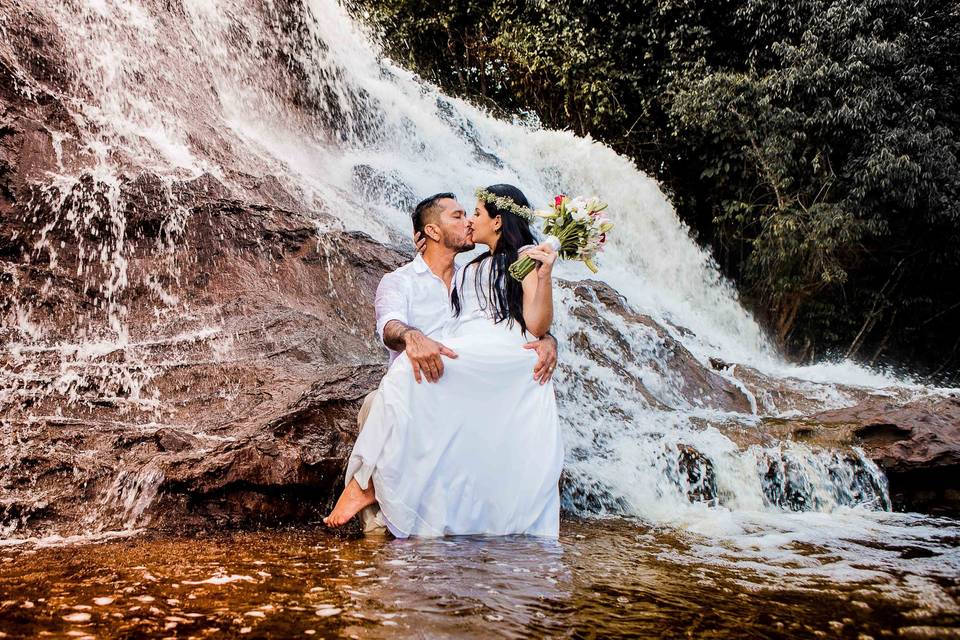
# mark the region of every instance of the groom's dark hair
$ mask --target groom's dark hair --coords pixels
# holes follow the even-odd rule
[[[445,192],[433,195],[423,200],[416,206],[412,215],[412,220],[414,231],[422,233],[426,224],[432,222],[437,222],[436,217],[439,212],[439,201],[447,198],[452,199],[456,199],[455,193]]]

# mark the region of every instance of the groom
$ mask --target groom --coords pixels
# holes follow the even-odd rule
[[[452,193],[439,193],[425,199],[416,206],[412,218],[418,252],[411,262],[383,276],[375,295],[376,331],[390,352],[390,363],[403,352],[409,357],[417,383],[437,382],[444,373],[443,357],[456,358],[457,354],[433,338],[450,316],[450,291],[456,270],[455,255],[474,249],[471,224],[463,207]],[[557,341],[548,333],[544,338],[526,343],[523,348],[534,350],[538,357],[532,375],[541,384],[546,384],[552,376],[557,360]],[[381,533],[386,530],[378,516],[380,510],[374,504],[363,509],[360,514],[365,533]],[[362,429],[377,391],[367,394],[358,416],[358,427]],[[340,502],[325,522],[332,526],[343,524],[338,516]],[[346,496],[342,498],[364,500],[363,496]],[[344,504],[344,512],[351,513],[349,505]]]

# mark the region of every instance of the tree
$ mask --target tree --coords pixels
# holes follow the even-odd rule
[[[804,0],[790,3],[752,0],[739,10],[736,22],[752,37],[749,66],[741,72],[701,67],[689,71],[675,83],[670,115],[678,134],[709,150],[703,176],[717,193],[714,219],[728,242],[746,251],[740,275],[769,313],[781,344],[802,343],[804,352],[819,346],[842,348],[842,355],[856,356],[875,327],[886,325],[886,333],[879,333],[872,361],[889,345],[897,316],[914,324],[938,312],[947,291],[928,290],[923,281],[933,264],[957,276],[960,203],[956,96],[950,79],[955,69],[957,41],[943,38],[956,33],[956,14],[937,5],[900,1],[867,3],[851,0]],[[824,333],[824,322],[834,330]]]

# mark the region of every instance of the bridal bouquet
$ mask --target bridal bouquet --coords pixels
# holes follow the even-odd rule
[[[570,197],[558,194],[551,209],[543,211],[535,211],[534,215],[544,219],[543,232],[546,236],[546,242],[551,244],[561,258],[582,261],[594,274],[599,270],[593,261],[606,242],[606,235],[614,226],[603,212],[609,206],[596,198]],[[534,269],[536,262],[529,257],[521,257],[509,267],[509,272],[516,280],[521,281]]]

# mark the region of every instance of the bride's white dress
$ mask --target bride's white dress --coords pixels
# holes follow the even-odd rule
[[[438,383],[415,382],[409,359],[403,354],[394,360],[382,382],[348,463],[346,479],[356,478],[362,489],[372,480],[387,529],[397,537],[469,534],[559,536],[559,484],[563,455],[553,382],[542,386],[532,378],[537,354],[521,346],[531,339],[515,324],[494,324],[473,284],[478,265],[467,265],[456,277],[463,312],[443,329],[438,339],[458,354],[456,359],[444,357],[444,372]],[[490,260],[481,263],[481,292],[487,288]]]

